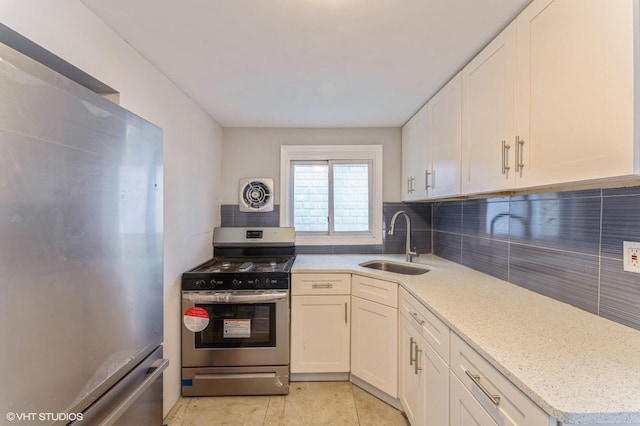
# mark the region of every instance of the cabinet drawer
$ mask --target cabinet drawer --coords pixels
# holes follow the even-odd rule
[[[351,290],[351,274],[292,274],[292,282],[291,295],[311,295],[350,294]]]
[[[397,283],[371,278],[353,274],[352,279],[352,295],[371,301],[386,305],[395,308],[398,306],[398,285]]]
[[[449,328],[414,297],[408,293],[405,289],[400,289],[400,313],[409,320],[418,324],[420,328],[420,333],[425,339],[435,350],[442,359],[448,364],[449,362]]]
[[[456,333],[451,333],[451,363],[450,367],[452,371],[487,412],[500,425],[549,425],[551,420],[549,416],[505,377],[478,353],[459,337]]]

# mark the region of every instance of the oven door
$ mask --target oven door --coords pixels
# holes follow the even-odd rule
[[[182,367],[190,367],[264,366],[289,364],[289,292],[285,290],[263,291],[182,291],[183,322],[182,327]]]

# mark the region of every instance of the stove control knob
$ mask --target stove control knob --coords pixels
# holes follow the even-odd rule
[[[271,282],[272,281],[268,278],[266,278],[265,280],[265,284],[268,288],[270,286]]]
[[[206,280],[200,280],[195,283],[195,286],[199,288],[203,288],[205,287],[207,283]]]
[[[211,289],[215,288],[216,284],[216,282],[213,278],[211,281],[210,279],[209,285]]]
[[[239,283],[239,280],[234,278],[232,281],[232,286],[234,287],[238,287]]]

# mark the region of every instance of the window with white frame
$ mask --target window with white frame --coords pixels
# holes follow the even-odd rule
[[[317,146],[281,146],[281,225],[295,227],[297,244],[302,245],[312,245],[327,244],[335,245],[358,244],[382,244],[382,145]]]

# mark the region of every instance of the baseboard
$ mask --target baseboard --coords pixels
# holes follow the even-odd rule
[[[400,411],[403,411],[401,404],[399,399],[391,396],[369,384],[363,380],[351,374],[349,380],[355,385],[367,392],[396,409]]]
[[[349,373],[291,373],[289,378],[290,382],[315,381],[349,381]]]

